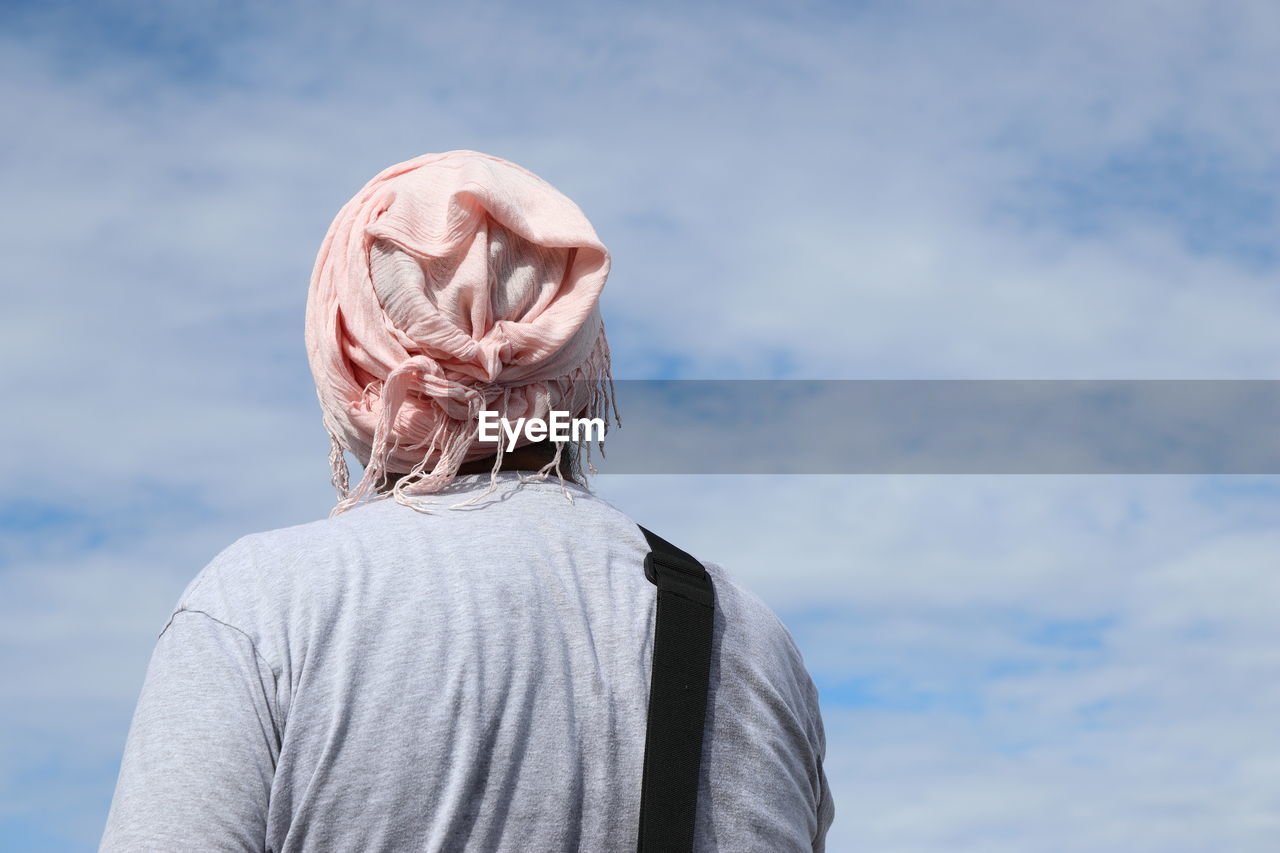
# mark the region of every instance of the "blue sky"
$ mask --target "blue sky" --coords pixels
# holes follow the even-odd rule
[[[330,508],[326,448],[301,339],[307,279],[321,238],[336,209],[380,168],[424,152],[472,147],[524,164],[579,202],[614,255],[603,304],[619,378],[1277,379],[1280,221],[1280,9],[1268,2],[1079,2],[496,5],[431,7],[406,3],[8,3],[1,14],[0,99],[9,118],[0,150],[5,309],[0,315],[0,386],[8,403],[0,473],[0,837],[13,849],[80,850],[96,843],[151,643],[186,581],[240,534],[312,520]],[[599,492],[684,547],[733,571],[783,615],[822,689],[837,815],[830,850],[957,851],[1263,851],[1280,836],[1280,627],[1272,614],[1280,589],[1280,485],[1274,477],[633,477],[601,477]]]

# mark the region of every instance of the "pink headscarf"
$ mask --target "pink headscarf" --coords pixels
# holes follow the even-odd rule
[[[546,417],[552,408],[604,419],[613,402],[610,354],[597,302],[610,270],[610,254],[578,206],[543,179],[506,160],[467,149],[420,156],[383,170],[338,212],[319,250],[309,289],[305,333],[308,355],[331,445],[330,461],[339,502],[330,515],[338,514],[374,492],[386,473],[406,473],[391,492],[399,502],[414,506],[406,497],[437,492],[455,477],[460,464],[496,453],[495,472],[501,463],[502,446],[477,441],[479,410],[498,410],[505,418]],[[343,449],[368,462],[360,481],[352,491]],[[556,459],[539,473],[558,468],[563,444],[557,444]]]

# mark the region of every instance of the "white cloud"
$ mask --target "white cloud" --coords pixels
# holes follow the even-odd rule
[[[778,609],[794,633],[823,692],[829,743],[828,771],[838,808],[831,849],[1201,851],[1229,839],[1231,850],[1268,850],[1280,821],[1271,791],[1280,768],[1269,732],[1280,707],[1280,634],[1269,605],[1277,599],[1280,495],[1269,478],[1104,477],[729,477],[717,478],[608,478],[601,486],[617,505],[697,555],[720,562]]]

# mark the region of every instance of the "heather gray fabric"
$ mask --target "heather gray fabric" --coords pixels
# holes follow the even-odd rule
[[[644,537],[629,517],[585,488],[567,485],[575,502],[567,502],[556,480],[523,484],[516,473],[503,473],[500,491],[469,508],[426,516],[388,500],[360,506],[338,517],[242,537],[220,553],[194,578],[159,636],[134,717],[101,847],[104,851],[635,851],[656,593],[643,574]],[[711,562],[717,606],[696,847],[730,853],[822,850],[834,810],[822,764],[825,744],[817,694],[791,636],[766,605]],[[462,476],[440,500],[453,503],[486,488],[488,474]]]

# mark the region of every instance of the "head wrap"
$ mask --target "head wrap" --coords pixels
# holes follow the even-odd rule
[[[460,464],[496,453],[494,472],[501,464],[502,445],[478,441],[479,411],[496,410],[505,418],[548,418],[551,408],[605,420],[613,399],[610,353],[597,303],[610,269],[610,254],[579,207],[545,180],[506,160],[467,149],[420,156],[387,168],[371,180],[338,212],[320,248],[309,287],[305,332],[307,352],[331,446],[332,481],[339,499],[334,516],[375,492],[387,473],[406,473],[390,492],[398,502],[416,506],[406,498],[437,492],[455,477]],[[366,464],[361,481],[351,490],[344,449]],[[559,464],[563,443],[557,442],[555,458],[540,474]]]

